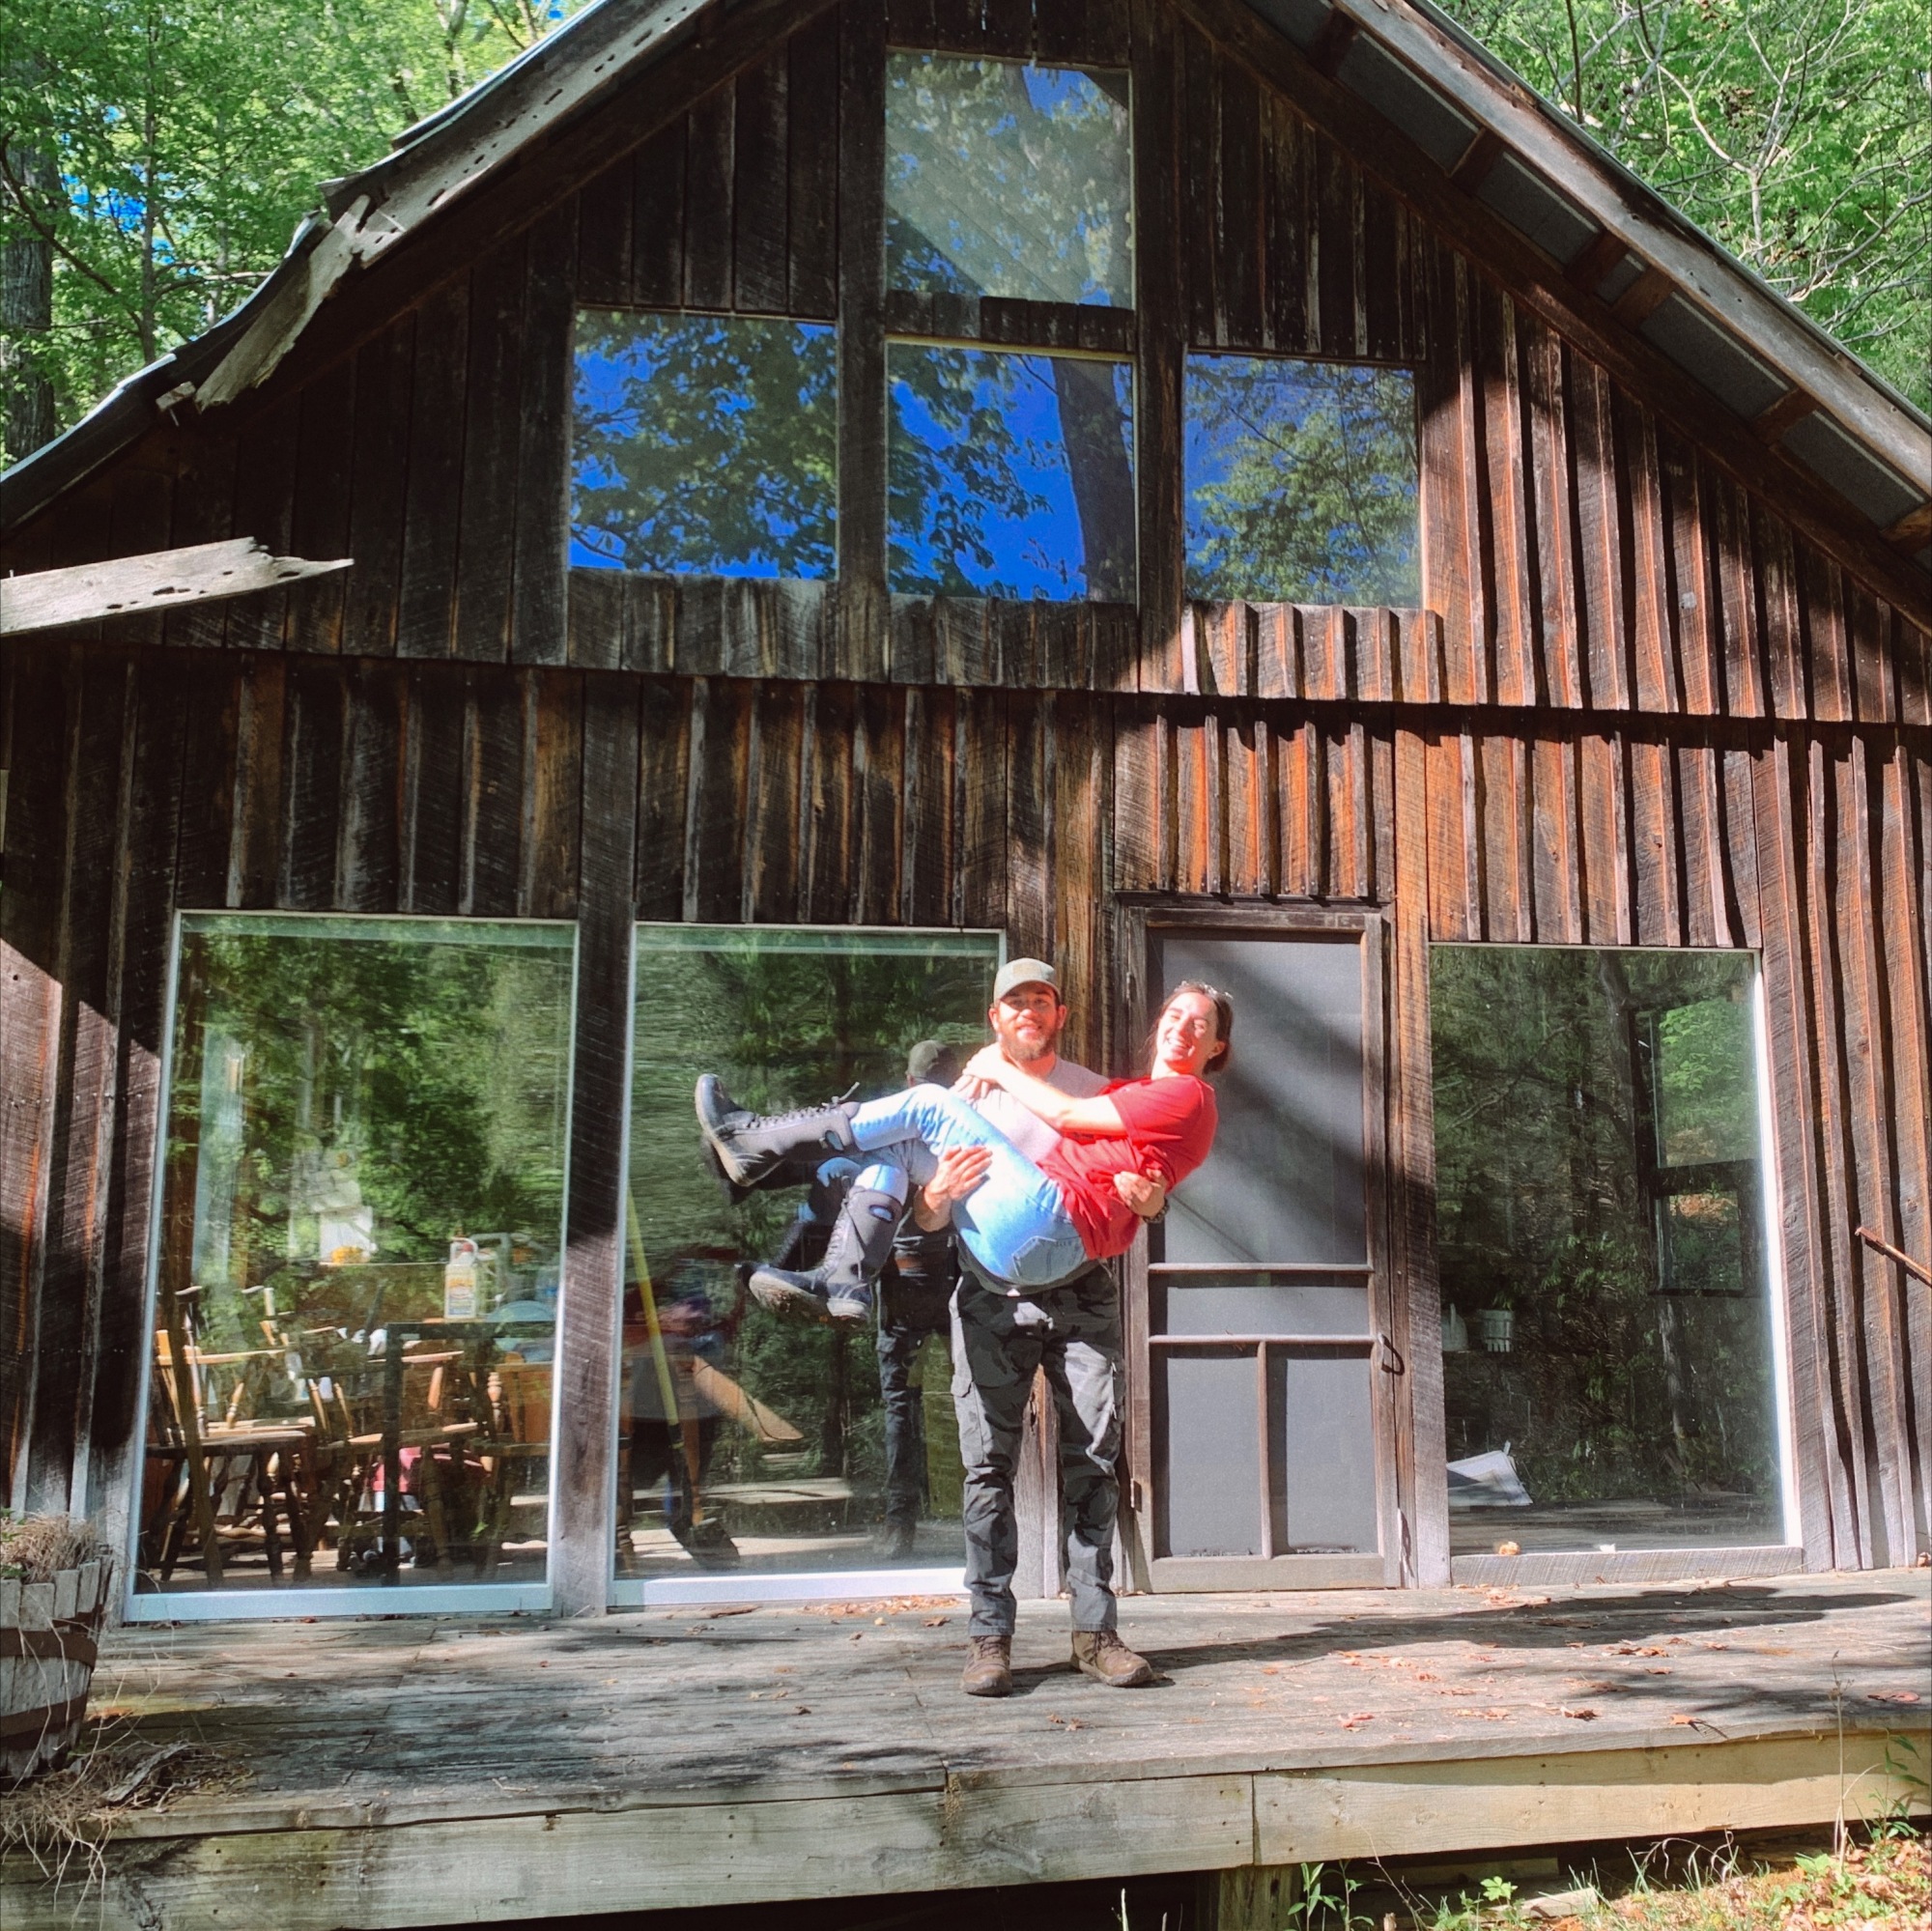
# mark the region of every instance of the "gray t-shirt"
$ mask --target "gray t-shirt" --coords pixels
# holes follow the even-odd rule
[[[1037,1165],[1059,1143],[1060,1135],[1004,1090],[995,1088],[975,1103],[977,1110]],[[1102,1076],[1061,1056],[1044,1078],[1046,1084],[1069,1097],[1087,1097],[1099,1093],[1109,1082]]]

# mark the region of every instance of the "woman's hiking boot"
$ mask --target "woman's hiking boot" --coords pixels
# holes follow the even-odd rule
[[[802,1319],[840,1325],[857,1325],[869,1317],[872,1306],[872,1284],[888,1261],[904,1207],[903,1194],[855,1182],[840,1207],[828,1239],[823,1260],[816,1268],[797,1273],[768,1264],[752,1269],[748,1284],[751,1294],[770,1311],[789,1319]]]
[[[1147,1660],[1131,1650],[1112,1629],[1090,1632],[1075,1631],[1072,1637],[1072,1661],[1081,1672],[1112,1688],[1143,1687],[1154,1681],[1154,1669]]]
[[[1011,1693],[1013,1683],[1010,1664],[1011,1637],[1004,1635],[977,1635],[970,1638],[970,1654],[961,1677],[961,1689],[968,1696],[1002,1697]]]
[[[695,1097],[696,1117],[706,1151],[733,1194],[767,1182],[797,1154],[810,1155],[803,1178],[810,1178],[810,1169],[829,1153],[850,1153],[857,1150],[850,1124],[855,1106],[847,1103],[802,1109],[776,1116],[760,1116],[736,1104],[714,1075],[705,1074],[697,1080]]]

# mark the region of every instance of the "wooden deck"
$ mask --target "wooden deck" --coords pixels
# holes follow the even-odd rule
[[[1700,1585],[1129,1599],[1122,1627],[1160,1666],[1158,1687],[1111,1691],[1068,1672],[1064,1604],[1025,1604],[1012,1700],[977,1703],[958,1694],[964,1605],[937,1600],[622,1614],[568,1624],[484,1617],[125,1630],[104,1656],[98,1698],[157,1742],[192,1738],[246,1769],[241,1787],[129,1815],[108,1845],[103,1925],[315,1931],[1019,1883],[1806,1824],[1875,1810],[1895,1794],[1885,1760],[1929,1747],[1927,1571]],[[0,1884],[0,1920],[19,1931],[73,1923],[74,1894],[56,1899],[16,1863]]]

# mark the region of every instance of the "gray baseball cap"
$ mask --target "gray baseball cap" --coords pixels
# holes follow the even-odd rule
[[[1041,984],[1059,994],[1060,989],[1056,971],[1049,963],[1036,958],[1023,957],[1011,960],[1001,968],[994,980],[993,997],[996,1002],[1021,985]]]

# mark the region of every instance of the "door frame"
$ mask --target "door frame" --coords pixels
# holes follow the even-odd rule
[[[1341,1587],[1395,1587],[1402,1581],[1405,1540],[1398,1494],[1399,1431],[1406,1410],[1396,1384],[1409,1370],[1394,1338],[1407,1326],[1398,1316],[1390,1241],[1392,1198],[1387,1149],[1388,1080],[1385,917],[1373,906],[1121,895],[1116,899],[1116,956],[1123,967],[1117,1015],[1123,1042],[1144,1037],[1162,989],[1151,980],[1151,943],[1166,933],[1188,936],[1352,938],[1361,949],[1362,1084],[1366,1249],[1369,1292],[1372,1429],[1375,1447],[1378,1551],[1374,1554],[1174,1557],[1155,1554],[1153,1525],[1157,1504],[1150,1339],[1150,1264],[1146,1235],[1137,1238],[1122,1266],[1127,1467],[1122,1492],[1122,1539],[1137,1585],[1156,1592]],[[1268,1483],[1268,1457],[1263,1454],[1262,1482]],[[1269,1533],[1269,1512],[1264,1508],[1264,1537]]]

